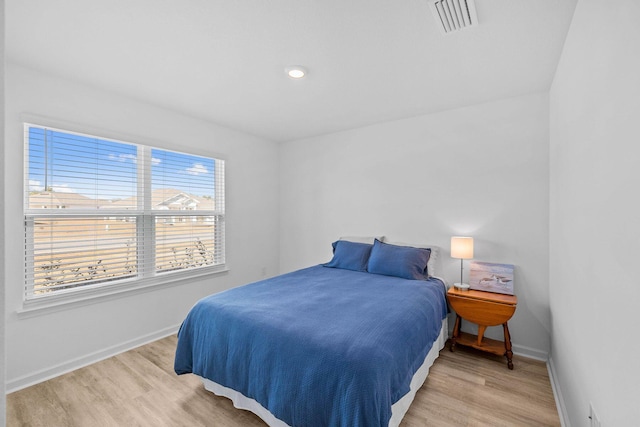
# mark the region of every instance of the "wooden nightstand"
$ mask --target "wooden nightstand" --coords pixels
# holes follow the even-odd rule
[[[450,350],[454,351],[457,344],[471,347],[494,354],[506,356],[509,369],[513,369],[512,359],[513,355],[510,335],[507,322],[513,315],[516,309],[517,297],[513,295],[507,295],[475,290],[462,290],[453,287],[446,293],[450,305],[457,314],[452,337]],[[483,337],[487,326],[503,325],[504,334],[504,342]],[[478,336],[460,331],[461,318],[478,325]]]

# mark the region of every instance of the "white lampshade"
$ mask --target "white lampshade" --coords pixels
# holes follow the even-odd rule
[[[456,236],[451,238],[451,257],[461,259],[469,259],[473,258],[473,237],[460,237]]]

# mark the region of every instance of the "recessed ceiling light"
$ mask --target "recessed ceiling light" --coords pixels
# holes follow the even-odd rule
[[[295,79],[299,79],[303,78],[307,74],[307,70],[304,67],[295,65],[297,66],[290,66],[285,68],[285,71],[290,78]]]

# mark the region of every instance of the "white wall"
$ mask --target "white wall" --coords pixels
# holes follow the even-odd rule
[[[0,426],[4,426],[6,422],[5,373],[5,287],[5,272],[4,245],[0,243]],[[5,72],[4,41],[5,37],[4,30],[4,1],[0,0],[0,102],[0,158],[4,158],[4,121],[5,101]],[[0,160],[0,242],[5,242],[4,235],[4,165]]]
[[[515,290],[519,300],[517,311],[510,324],[515,351],[546,359],[549,347],[548,266],[548,137],[548,95],[536,94],[481,105],[417,117],[283,144],[280,157],[281,225],[281,272],[327,261],[331,258],[330,242],[342,235],[384,235],[395,241],[437,244],[444,248],[444,273],[449,282],[459,281],[459,261],[449,257],[449,243],[451,235],[472,235],[475,239],[475,260],[516,264]],[[501,338],[501,328],[492,328],[487,335]]]
[[[565,405],[564,411],[573,426],[587,426],[590,401],[604,426],[636,426],[640,417],[640,364],[636,361],[640,350],[640,341],[635,337],[640,289],[637,264],[640,253],[640,203],[638,199],[640,179],[638,125],[640,113],[640,57],[637,52],[640,41],[640,4],[635,0],[608,1],[600,0],[579,0],[550,95],[551,127],[550,301],[552,318],[552,344],[551,361]]]
[[[10,64],[7,70],[5,171],[6,289],[7,382],[9,391],[137,344],[175,331],[192,305],[201,297],[217,291],[260,279],[264,275],[276,275],[278,267],[278,171],[278,147],[274,143],[113,94]],[[34,316],[18,316],[16,312],[22,305],[23,275],[23,225],[22,212],[23,140],[22,117],[41,117],[49,126],[53,122],[63,127],[72,126],[74,130],[172,149],[217,154],[226,159],[227,203],[227,259],[231,272],[213,277],[99,301],[89,305],[63,307],[60,311],[42,313]]]

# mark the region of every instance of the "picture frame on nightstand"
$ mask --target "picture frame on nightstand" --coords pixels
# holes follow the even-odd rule
[[[472,261],[470,265],[470,277],[469,281],[470,289],[478,290],[509,295],[514,295],[514,265],[508,264],[502,264]]]

